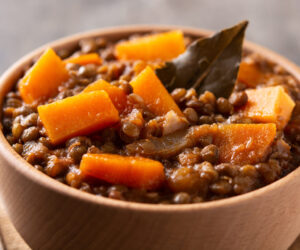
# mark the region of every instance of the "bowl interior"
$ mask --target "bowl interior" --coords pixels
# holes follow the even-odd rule
[[[214,207],[230,206],[234,203],[239,203],[260,196],[269,191],[276,189],[280,192],[280,187],[293,178],[300,178],[300,167],[285,177],[267,186],[245,194],[220,200],[194,204],[178,205],[168,205],[146,204],[137,203],[125,201],[119,201],[107,198],[98,197],[67,186],[43,174],[35,169],[13,150],[13,148],[9,145],[1,130],[0,135],[0,152],[5,159],[12,165],[15,170],[22,173],[24,177],[58,192],[84,200],[88,202],[96,203],[103,206],[117,206],[115,207],[137,210],[146,210],[164,212],[175,211],[182,212],[187,210],[200,209],[207,209]],[[45,48],[50,46],[56,50],[68,48],[69,49],[75,49],[78,45],[78,41],[83,38],[102,37],[110,41],[116,41],[127,37],[134,34],[142,34],[152,32],[159,32],[174,29],[182,29],[186,36],[197,37],[210,36],[212,32],[204,30],[174,26],[147,26],[135,26],[114,28],[102,29],[74,35],[49,43],[23,57],[8,69],[0,78],[0,96],[1,108],[6,94],[24,73],[24,69],[32,64],[33,60],[43,52]],[[298,67],[279,55],[262,47],[249,42],[245,42],[245,49],[258,53],[268,60],[275,62],[280,65],[293,75],[300,82],[300,71]]]

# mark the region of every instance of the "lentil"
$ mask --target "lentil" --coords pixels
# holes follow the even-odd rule
[[[23,145],[20,143],[15,143],[17,144],[13,144],[12,146],[14,149],[18,154],[22,154],[23,150]]]
[[[199,173],[201,178],[205,179],[209,182],[213,182],[217,180],[219,176],[217,171],[215,170],[213,166],[210,162],[205,161],[200,164],[198,164],[194,165],[194,169]]]
[[[217,108],[218,112],[222,113],[220,114],[228,115],[233,111],[233,107],[231,103],[226,99],[222,97],[220,97],[219,99],[218,97],[216,104],[217,104]]]
[[[132,87],[128,82],[129,81],[121,80],[120,79],[120,84],[119,86],[125,93],[127,95],[131,94],[133,92],[133,88]]]
[[[215,163],[218,162],[219,154],[218,147],[212,144],[204,147],[201,151],[201,156],[204,161],[207,161],[211,163]]]
[[[175,192],[181,192],[194,193],[198,192],[202,185],[202,182],[200,178],[199,174],[190,168],[185,167],[181,167],[173,171],[168,180],[168,183],[171,189]]]
[[[12,130],[12,135],[13,135],[15,139],[19,139],[21,136],[24,130],[24,127],[19,123],[13,123]]]
[[[75,163],[79,163],[82,157],[82,155],[86,153],[87,151],[87,147],[84,145],[78,144],[80,145],[77,145],[69,147],[69,153],[68,153],[70,157],[74,160]]]
[[[174,203],[177,204],[185,204],[190,203],[191,199],[190,195],[189,194],[184,192],[180,192],[180,193],[175,194],[173,200]]]
[[[210,188],[210,191],[216,194],[221,195],[225,195],[230,194],[230,193],[232,190],[232,186],[229,182],[229,181],[224,179],[220,179],[220,180],[210,185],[209,190]]]
[[[229,100],[232,105],[236,107],[240,107],[245,105],[247,103],[248,99],[248,97],[245,91],[240,91],[242,92],[236,92],[232,94]]]
[[[197,112],[192,108],[186,108],[183,112],[186,117],[190,123],[195,124],[196,124],[199,118]]]
[[[37,139],[39,135],[39,129],[36,127],[30,127],[26,129],[25,129],[22,134],[21,138],[23,142],[32,141]]]
[[[131,155],[126,149],[127,144],[142,139],[146,140],[172,133],[177,130],[183,130],[192,125],[220,123],[254,123],[251,119],[244,117],[237,111],[249,101],[246,91],[249,87],[245,84],[238,81],[230,98],[217,97],[211,92],[197,93],[195,89],[176,88],[171,92],[171,96],[186,117],[180,117],[171,113],[161,116],[157,116],[148,109],[142,97],[134,93],[129,81],[148,65],[155,67],[163,62],[157,61],[153,62],[135,61],[122,62],[117,60],[114,53],[114,44],[102,38],[80,40],[78,51],[59,50],[57,54],[63,58],[90,53],[98,53],[102,60],[102,65],[96,65],[92,64],[82,65],[67,63],[66,68],[70,76],[68,80],[59,86],[57,95],[45,100],[44,104],[54,102],[79,93],[88,85],[98,79],[103,79],[123,90],[127,98],[127,107],[120,115],[120,121],[118,125],[98,131],[86,136],[76,136],[59,145],[52,144],[40,119],[37,112],[37,103],[30,105],[23,102],[18,91],[9,91],[3,104],[2,124],[5,136],[15,151],[28,161],[33,167],[63,183],[80,190],[100,196],[121,200],[162,204],[179,204],[196,203],[224,198],[249,192],[273,182],[289,173],[300,165],[300,90],[299,83],[283,68],[252,53],[245,54],[243,60],[250,59],[254,61],[264,76],[257,87],[280,85],[290,94],[296,104],[290,121],[285,129],[279,131],[269,153],[264,160],[254,165],[225,163],[219,162],[219,148],[213,144],[214,140],[213,135],[206,135],[197,140],[196,147],[184,148],[171,157],[166,158],[155,155],[151,157],[161,162],[164,166],[166,179],[165,184],[159,190],[149,191],[131,188],[121,185],[111,184],[84,176],[79,169],[79,164],[84,153],[109,153],[125,155]],[[19,87],[17,81],[15,90]]]
[[[171,94],[172,98],[178,103],[182,101],[182,100],[185,96],[187,92],[187,90],[183,88],[177,88],[173,90]]]

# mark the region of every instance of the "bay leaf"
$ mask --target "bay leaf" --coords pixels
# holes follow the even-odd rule
[[[176,88],[185,88],[187,89],[193,87],[200,94],[207,90],[211,91],[218,97],[229,97],[234,87],[238,72],[242,54],[242,48],[245,31],[249,21],[244,21],[230,28],[223,30],[208,38],[201,38],[195,41],[189,46],[185,52],[170,62],[166,62],[163,67],[156,69],[156,74],[165,86],[170,92]]]

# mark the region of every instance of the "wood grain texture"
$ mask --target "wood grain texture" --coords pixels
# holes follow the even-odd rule
[[[54,180],[42,174],[32,167],[13,151],[1,132],[0,137],[0,194],[4,202],[5,207],[13,223],[26,242],[34,249],[134,249],[175,249],[208,249],[242,249],[286,250],[300,233],[300,198],[299,194],[300,186],[300,168],[296,170],[284,178],[268,186],[241,196],[202,204],[182,205],[154,205],[125,202],[98,197],[73,189]],[[111,29],[79,35],[50,44],[53,48],[73,46],[79,38],[100,35],[112,40],[129,35],[133,32],[144,32],[169,29],[171,27],[131,27],[133,28]],[[22,59],[6,72],[0,80],[0,100],[1,104],[4,95],[19,77],[24,66],[29,64],[33,57],[42,52],[43,48],[35,51]],[[255,45],[247,43],[247,48],[256,51],[277,62],[291,72],[300,81],[300,71],[296,66],[274,53]],[[192,29],[182,29],[188,34],[197,36],[210,34],[208,32]]]
[[[0,249],[11,250],[29,250],[31,249],[21,237],[14,227],[6,213],[1,208],[0,210],[0,233],[1,231],[0,238]],[[300,236],[299,236],[294,243],[290,246],[288,250],[300,250]]]
[[[11,250],[19,250],[17,249],[23,250],[27,250],[31,249],[29,247],[16,230],[6,213],[4,211],[2,207],[0,209],[0,234],[1,240],[0,245],[0,249]],[[2,243],[2,247],[1,249],[1,245]]]
[[[0,249],[13,250],[21,249],[24,250],[28,250],[30,249],[28,245],[27,245],[13,226],[6,214],[3,214],[3,211],[0,211],[1,215],[0,220],[1,235],[0,244]],[[289,250],[300,250],[300,235],[296,240],[289,248]]]

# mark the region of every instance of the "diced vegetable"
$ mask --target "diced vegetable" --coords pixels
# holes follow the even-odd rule
[[[115,184],[122,184],[130,187],[143,189],[152,190],[159,188],[164,180],[164,169],[163,165],[159,162],[154,160],[149,159],[140,157],[124,156],[109,154],[85,154],[82,158],[80,165],[80,169],[85,175],[92,176],[110,183]]]
[[[158,78],[152,69],[148,65],[139,75],[130,82],[133,88],[133,93],[137,94],[143,98],[146,105],[154,114],[159,115],[163,115],[171,110],[175,111],[178,115],[183,116],[181,111],[171,96],[163,85]]]
[[[245,84],[249,87],[256,87],[263,79],[263,74],[258,67],[254,62],[248,62],[244,61],[242,62],[241,62],[238,74],[238,81],[239,81]]]
[[[73,57],[68,58],[64,60],[64,63],[71,63],[83,65],[90,64],[97,64],[99,65],[103,62],[97,53],[91,53],[89,54],[84,54],[79,56]]]
[[[178,131],[173,134],[157,138],[148,139],[137,141],[126,146],[127,150],[132,154],[137,153],[141,155],[151,157],[155,156],[166,157],[171,157],[177,154],[185,148],[193,147],[197,145],[200,139],[211,136],[213,140],[213,144],[219,146],[220,162],[228,162],[240,164],[252,164],[258,162],[266,156],[268,150],[276,135],[276,124],[270,124],[215,124],[213,125],[204,125],[191,127],[189,130]]]
[[[256,89],[247,90],[246,92],[248,96],[248,102],[242,110],[243,114],[248,117],[257,122],[268,123],[276,123],[277,127],[281,129],[285,127],[289,120],[294,107],[295,103],[289,95],[284,91],[283,87],[279,86],[274,86],[276,87],[271,87]]]
[[[127,100],[126,95],[123,90],[119,88],[116,86],[114,86],[107,82],[101,79],[97,81],[93,83],[92,83],[86,87],[83,91],[84,92],[89,92],[99,90],[103,90],[107,92],[111,100],[120,113],[121,112],[125,109]]]
[[[163,60],[169,60],[176,57],[185,51],[184,37],[180,30],[173,31],[157,34],[145,36],[131,40],[127,41],[121,42],[117,44],[115,53],[119,59],[130,60],[138,60],[138,59],[147,61],[148,60],[162,59]]]
[[[69,76],[67,71],[63,62],[56,54],[51,48],[48,48],[37,61],[21,80],[19,85],[19,89],[22,99],[27,103],[31,103],[45,100],[50,97],[54,95],[58,92],[58,86],[63,82],[67,80]]]
[[[267,154],[270,147],[276,135],[276,125],[271,123],[267,124],[237,124],[215,125],[211,126],[217,126],[217,129],[214,135],[213,143],[219,147],[219,157],[220,162],[227,162],[239,164],[253,164],[258,162],[263,159]]]
[[[41,120],[52,143],[57,144],[62,142],[74,136],[88,134],[106,127],[113,125],[119,121],[119,115],[108,95],[104,90],[90,92],[78,94],[78,95],[70,97],[46,105],[38,106],[38,112]]]

